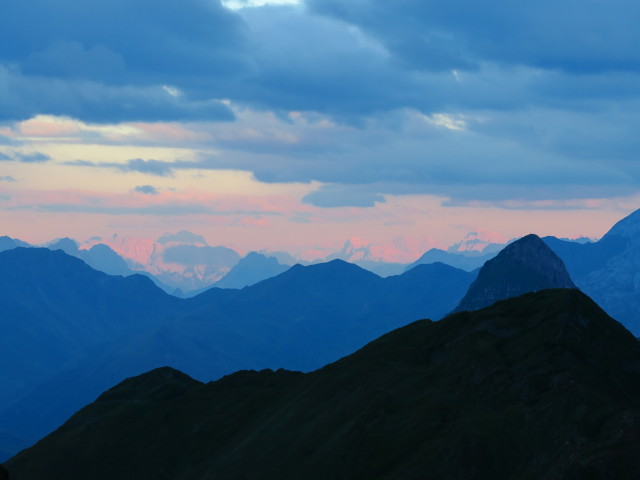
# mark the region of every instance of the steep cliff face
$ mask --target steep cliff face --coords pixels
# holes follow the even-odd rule
[[[640,335],[640,210],[638,210],[615,224],[599,243],[617,245],[617,250],[612,250],[610,256],[603,265],[576,279],[579,286],[582,290],[596,300],[601,307],[616,319],[620,321],[636,335]]]
[[[576,288],[568,273],[563,261],[536,235],[530,234],[507,246],[494,258],[486,262],[480,271],[477,278],[454,311],[475,310],[491,305],[497,301],[549,288]]]

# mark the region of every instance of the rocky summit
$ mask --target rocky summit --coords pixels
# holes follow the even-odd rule
[[[476,279],[471,285],[454,312],[479,309],[491,305],[497,301],[521,295],[525,293],[538,291],[551,288],[576,288],[562,260],[536,235],[530,234],[512,243],[506,247],[494,258],[487,261],[481,269]]]

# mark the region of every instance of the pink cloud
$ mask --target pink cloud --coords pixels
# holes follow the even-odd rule
[[[80,131],[77,122],[71,121],[57,120],[53,118],[41,117],[35,117],[35,118],[19,123],[19,127],[20,133],[25,136],[34,137],[65,137],[77,135]]]
[[[140,140],[164,143],[171,142],[204,142],[210,139],[210,134],[203,132],[196,132],[178,124],[172,123],[132,123],[131,125],[138,131],[135,137]]]
[[[235,223],[236,225],[250,227],[263,227],[263,228],[272,226],[272,222],[269,221],[269,219],[262,217],[242,217]]]

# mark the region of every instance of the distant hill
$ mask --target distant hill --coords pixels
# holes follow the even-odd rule
[[[537,235],[530,234],[506,246],[495,258],[488,260],[480,270],[476,279],[460,302],[455,311],[470,310],[476,310],[491,305],[497,301],[521,295],[525,293],[538,291],[551,288],[576,288],[567,271],[563,262]]]
[[[291,267],[287,265],[281,265],[276,258],[266,256],[256,252],[251,252],[243,258],[220,280],[212,285],[218,288],[241,288],[254,284],[282,273]]]
[[[498,251],[492,251],[488,253],[476,253],[470,254],[466,253],[450,252],[435,248],[427,251],[417,260],[413,263],[408,265],[404,271],[408,271],[418,265],[439,262],[467,271],[472,271],[480,267],[488,260],[496,256]]]
[[[382,334],[422,317],[439,318],[454,307],[475,277],[470,273],[439,264],[422,266],[400,276],[381,278],[354,265],[339,260],[307,267],[296,266],[277,276],[241,290],[213,288],[191,299],[183,300],[166,295],[142,276],[111,277],[95,271],[82,262],[59,251],[18,249],[0,254],[0,265],[9,271],[22,264],[31,266],[21,282],[8,284],[0,298],[0,306],[13,309],[0,318],[15,320],[16,326],[9,324],[11,335],[5,336],[7,348],[0,353],[0,379],[5,380],[7,398],[0,403],[0,428],[35,440],[60,424],[79,407],[93,400],[101,391],[125,378],[165,364],[176,367],[201,380],[211,380],[239,369],[281,368],[312,370],[352,352]],[[2,255],[12,254],[16,259],[13,264],[2,263]],[[21,309],[27,312],[20,317],[17,313]]]
[[[81,259],[91,267],[99,271],[112,275],[121,275],[126,276],[136,273],[130,269],[124,259],[109,247],[103,244],[98,244],[94,245],[89,249],[80,249],[78,242],[68,237],[64,237],[56,240],[47,245],[47,248],[51,250],[61,250],[67,254]]]
[[[0,236],[0,252],[12,249],[19,247],[30,247],[31,245],[21,240],[12,238],[7,236]]]
[[[152,276],[165,291],[180,293],[189,296],[191,292],[202,290],[211,286],[229,272],[240,260],[240,255],[232,249],[222,246],[209,246],[203,236],[186,231],[182,231],[175,233],[166,233],[156,240],[145,238],[123,237],[116,235],[106,238],[93,238],[82,244],[82,249],[88,249],[97,244],[107,245],[125,260],[129,269],[136,271],[143,270]]]
[[[500,302],[483,310],[455,314],[439,322],[418,321],[390,333],[343,359],[307,375],[288,371],[242,371],[205,385],[173,369],[163,368],[122,382],[73,416],[63,427],[6,463],[13,480],[74,480],[221,479],[318,479],[434,480],[583,479],[614,480],[640,478],[640,432],[640,342],[578,290],[548,290]]]

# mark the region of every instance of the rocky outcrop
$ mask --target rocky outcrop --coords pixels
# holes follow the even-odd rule
[[[562,260],[536,235],[530,234],[507,246],[494,258],[486,262],[480,271],[477,278],[470,287],[458,306],[454,311],[475,310],[489,306],[497,301],[521,295],[525,293],[538,291],[551,288],[576,288]]]

